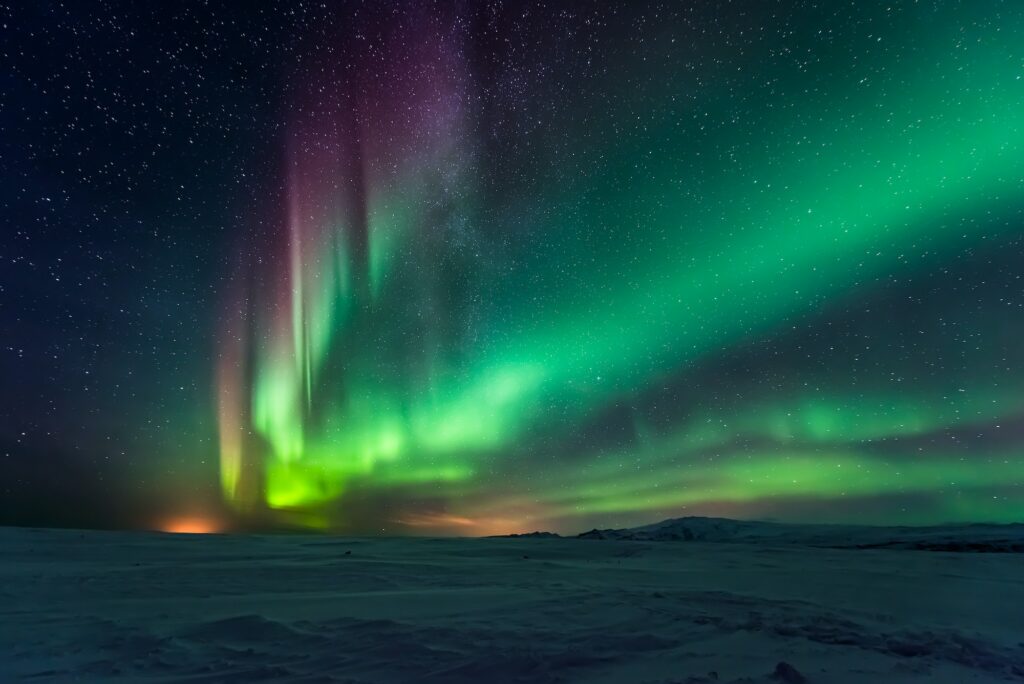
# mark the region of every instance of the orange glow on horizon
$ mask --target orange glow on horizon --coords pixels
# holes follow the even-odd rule
[[[220,522],[214,519],[197,516],[186,516],[171,519],[162,524],[158,529],[162,532],[180,534],[208,534],[221,532],[224,529]]]
[[[499,517],[472,518],[446,513],[423,513],[407,516],[394,522],[434,533],[449,534],[471,534],[475,536],[484,536],[511,533],[521,530],[521,521]]]

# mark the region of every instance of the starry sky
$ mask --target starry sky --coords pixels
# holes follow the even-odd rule
[[[1024,5],[1012,0],[868,3],[783,0],[710,3],[341,2],[137,3],[110,0],[94,3],[29,2],[0,5],[0,156],[3,239],[0,243],[0,522],[137,528],[296,529],[382,534],[477,534],[632,525],[684,514],[886,524],[1024,520]]]

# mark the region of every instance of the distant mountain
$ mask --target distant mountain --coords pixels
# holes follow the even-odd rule
[[[738,541],[754,541],[792,535],[795,526],[777,523],[735,520],[725,518],[686,517],[666,520],[656,523],[634,528],[616,529],[595,529],[576,536],[582,539],[601,539],[655,541],[698,541],[715,542]]]
[[[891,527],[860,525],[795,524],[700,517],[682,517],[634,528],[593,530],[577,535],[578,539],[646,541],[658,542],[681,541],[811,546],[833,548],[889,548],[946,551],[1002,552],[1024,552],[1024,524],[966,524],[923,527]]]

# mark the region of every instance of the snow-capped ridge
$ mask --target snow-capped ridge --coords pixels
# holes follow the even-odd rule
[[[801,524],[761,521],[751,521],[693,516],[669,519],[640,527],[617,529],[596,529],[577,535],[578,539],[649,541],[682,541],[792,545],[838,548],[894,548],[941,551],[1009,552],[1024,552],[1024,524],[971,523],[917,527],[902,526],[896,527],[860,525]]]

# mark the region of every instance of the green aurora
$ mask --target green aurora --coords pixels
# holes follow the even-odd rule
[[[1024,519],[1024,364],[1021,266],[1024,262],[1024,5],[1013,3],[902,3],[804,8],[767,2],[711,18],[637,7],[593,23],[585,12],[537,18],[511,33],[517,46],[501,57],[460,10],[365,19],[381,50],[346,41],[341,52],[311,49],[310,68],[296,76],[283,151],[284,191],[268,200],[271,219],[236,279],[219,366],[222,492],[238,512],[316,528],[491,532],[639,522],[684,511],[871,522]]]

